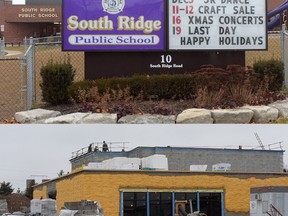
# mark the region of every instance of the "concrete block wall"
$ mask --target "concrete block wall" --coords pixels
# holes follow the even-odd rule
[[[189,170],[190,165],[208,165],[207,170],[212,170],[212,165],[220,163],[231,163],[231,170],[235,171],[244,172],[283,172],[283,153],[271,151],[240,150],[216,149],[193,149],[177,148],[173,151],[163,148],[161,148],[156,151],[157,154],[163,154],[167,156],[169,166],[169,170]]]
[[[168,159],[168,170],[189,170],[190,165],[208,165],[207,171],[212,171],[212,164],[225,163],[231,163],[231,171],[246,172],[283,172],[283,151],[271,150],[254,150],[232,149],[219,149],[197,148],[186,148],[164,147],[139,147],[127,152],[94,152],[90,154],[84,155],[81,157],[70,160],[72,166],[72,170],[76,169],[88,164],[90,162],[100,162],[115,157],[143,158],[155,154],[164,154]]]

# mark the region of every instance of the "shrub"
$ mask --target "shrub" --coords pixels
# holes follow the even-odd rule
[[[279,60],[272,59],[270,60],[262,60],[255,63],[254,62],[253,68],[255,72],[260,74],[260,77],[261,81],[264,81],[266,76],[268,76],[269,80],[269,90],[272,91],[276,91],[281,89],[283,81],[284,81],[284,67],[283,63]]]
[[[188,74],[166,74],[146,76],[142,75],[127,77],[104,79],[100,79],[92,81],[83,81],[74,83],[69,89],[69,92],[71,96],[76,102],[83,101],[83,95],[88,96],[87,91],[93,87],[97,87],[99,95],[107,93],[107,89],[111,89],[109,91],[122,89],[129,88],[129,92],[132,97],[137,97],[140,93],[144,100],[154,99],[158,100],[185,99],[197,99],[197,104],[202,104],[200,101],[209,94],[211,98],[207,98],[207,102],[203,103],[208,106],[210,100],[212,104],[218,98],[213,98],[213,93],[222,92],[223,97],[227,97],[227,92],[236,95],[236,90],[232,91],[235,86],[249,86],[251,91],[255,92],[259,83],[258,75],[250,68],[246,69],[247,68],[237,65],[229,65],[225,71],[225,69],[217,68],[212,65],[203,65],[200,69]],[[239,90],[239,94],[244,93]],[[89,101],[91,99],[84,99]]]
[[[94,81],[86,80],[82,81],[80,81],[72,83],[68,88],[68,92],[71,98],[73,98],[76,102],[80,102],[78,101],[83,100],[82,95],[88,91],[90,89],[97,86]]]
[[[211,65],[203,65],[200,69],[194,72],[193,75],[196,85],[196,95],[194,99],[194,107],[211,108],[209,109],[218,108],[230,108],[244,105],[250,101],[253,94],[256,93],[259,86],[259,76],[250,68],[246,68],[242,66],[238,65],[231,65],[227,66],[226,70],[220,68],[216,68]]]
[[[91,81],[83,81],[72,84],[68,90],[75,101],[82,104],[83,110],[101,112],[117,112],[119,117],[129,113],[142,112],[141,108],[147,111],[147,107],[143,107],[140,103],[145,100],[151,103],[162,101],[159,105],[152,104],[148,109],[149,113],[160,113],[168,115],[174,112],[173,108],[168,106],[164,101],[169,100],[188,101],[193,107],[204,108],[233,108],[242,106],[246,104],[260,105],[270,103],[282,97],[277,91],[271,91],[268,89],[269,77],[265,76],[262,82],[260,79],[260,74],[255,72],[251,67],[245,67],[238,65],[230,65],[225,69],[218,68],[211,65],[203,65],[200,69],[191,73],[181,74],[166,74],[145,76],[141,75],[129,77],[102,79]]]
[[[51,60],[50,60],[47,65],[42,66],[41,68],[41,72],[40,73],[42,78],[42,82],[40,85],[42,92],[43,101],[44,101],[50,104],[55,105],[63,104],[68,102],[70,97],[68,91],[68,87],[72,84],[74,77],[75,71],[69,61],[70,60],[66,61],[66,60],[62,63],[55,63]]]
[[[151,99],[153,98],[161,100],[162,99],[169,99],[173,98],[177,99],[190,98],[194,95],[194,83],[192,76],[189,74],[179,74],[169,75],[163,74],[161,75],[150,75],[152,76],[139,75],[130,77],[126,77],[105,79],[100,79],[92,81],[84,81],[73,83],[69,88],[69,92],[72,98],[77,102],[79,102],[79,92],[84,90],[85,91],[97,86],[99,93],[102,94],[108,89],[113,90],[126,89],[128,86],[130,94],[134,97],[138,97],[141,93],[143,99]]]

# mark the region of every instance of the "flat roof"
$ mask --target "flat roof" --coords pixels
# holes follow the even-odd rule
[[[221,176],[232,177],[243,178],[243,179],[252,177],[263,178],[263,179],[269,177],[280,177],[287,176],[288,174],[288,173],[284,172],[268,172],[270,173],[262,172],[244,172],[224,171],[226,172],[218,171],[181,171],[171,170],[173,171],[165,170],[108,170],[85,169],[77,171],[49,180],[46,181],[33,186],[34,187],[40,187],[48,183],[52,183],[63,179],[70,178],[77,175],[84,174],[121,174],[130,175],[139,174],[155,176],[185,176],[202,175]]]

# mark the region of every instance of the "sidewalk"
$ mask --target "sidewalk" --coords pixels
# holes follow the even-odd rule
[[[17,51],[5,50],[5,56],[9,56],[20,55],[23,53],[19,51]]]

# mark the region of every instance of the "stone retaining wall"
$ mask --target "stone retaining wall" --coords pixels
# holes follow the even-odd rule
[[[272,122],[280,118],[288,118],[288,99],[280,101],[264,106],[246,106],[235,109],[214,109],[216,110],[199,109],[193,108],[185,110],[177,115],[153,115],[149,114],[137,115],[128,115],[117,119],[117,114],[115,113],[110,114],[106,113],[80,113],[80,112],[63,115],[58,111],[54,111],[42,109],[36,109],[28,111],[17,112],[14,117],[18,123],[53,124],[221,124],[225,123],[238,124],[261,123],[267,123]]]

